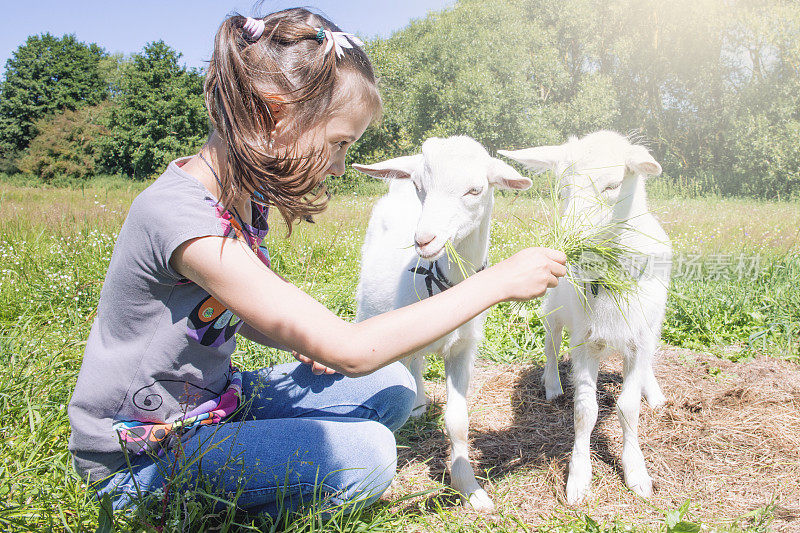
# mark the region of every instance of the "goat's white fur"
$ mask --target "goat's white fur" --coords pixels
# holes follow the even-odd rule
[[[487,262],[491,213],[493,206],[493,188],[526,189],[532,183],[503,161],[491,157],[481,145],[469,137],[452,137],[447,139],[431,138],[424,143],[420,154],[393,159],[370,166],[354,165],[356,169],[374,177],[392,178],[389,192],[374,207],[362,250],[361,275],[357,291],[357,320],[362,320],[412,303],[429,295],[424,276],[411,271],[417,267],[433,270],[435,262],[446,279],[454,284],[464,280],[459,267],[444,255],[444,245],[449,240],[466,263],[467,275]],[[494,503],[476,481],[468,456],[468,411],[466,397],[476,350],[483,339],[484,313],[406,359],[406,363],[418,384],[414,416],[425,414],[426,402],[423,378],[426,353],[436,352],[445,360],[447,398],[445,424],[451,443],[451,483],[476,510],[493,511]],[[439,292],[436,283],[432,283],[433,292]]]
[[[545,349],[547,360],[543,376],[547,400],[563,394],[558,373],[557,359],[564,326],[570,331],[572,375],[575,390],[574,405],[575,440],[570,463],[566,494],[568,503],[577,504],[590,492],[591,470],[589,439],[598,415],[596,388],[599,363],[611,352],[620,352],[624,358],[623,383],[616,410],[623,430],[622,463],[626,484],[640,496],[649,497],[652,491],[652,480],[647,471],[638,440],[638,420],[642,392],[653,409],[660,406],[666,401],[653,373],[652,362],[659,340],[666,304],[671,262],[671,245],[664,231],[648,209],[645,191],[645,177],[661,174],[661,167],[644,147],[631,144],[628,139],[614,132],[600,131],[558,146],[546,146],[510,152],[498,152],[538,171],[553,171],[558,178],[562,194],[562,216],[580,219],[584,224],[624,223],[626,228],[621,230],[616,238],[627,249],[636,251],[642,258],[653,258],[655,268],[647,269],[629,296],[616,300],[601,287],[595,297],[586,284],[564,282],[549,292],[543,305],[546,332]]]

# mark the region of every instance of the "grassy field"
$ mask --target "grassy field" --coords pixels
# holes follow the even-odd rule
[[[97,528],[99,510],[70,466],[66,445],[69,433],[66,410],[115,239],[129,204],[142,185],[84,190],[30,188],[0,183],[0,438],[4,444],[0,459],[0,527],[23,530],[89,530]],[[672,347],[703,352],[706,371],[714,376],[737,373],[737,366],[769,356],[794,373],[800,360],[800,204],[703,198],[653,201],[651,206],[672,239],[677,255],[663,338]],[[323,529],[335,531],[383,530],[524,531],[534,529],[570,531],[619,531],[632,530],[689,531],[700,522],[724,530],[767,531],[775,509],[760,502],[734,519],[680,503],[693,497],[689,492],[670,494],[670,506],[657,509],[645,517],[625,512],[613,517],[588,505],[574,510],[560,504],[529,512],[507,502],[496,516],[483,518],[461,510],[444,488],[440,474],[427,473],[418,485],[413,481],[427,462],[417,454],[402,471],[403,488],[370,511],[347,518],[336,518]],[[334,198],[329,209],[314,225],[303,224],[288,241],[277,220],[268,242],[275,268],[343,317],[352,318],[361,242],[375,197],[352,194]],[[487,339],[481,350],[481,375],[492,376],[538,367],[542,361],[542,327],[521,318],[519,310],[502,304],[493,309],[487,321]],[[500,197],[496,209],[491,260],[495,262],[526,245],[524,223],[538,208],[531,198]],[[422,448],[429,437],[444,447],[436,402],[431,416],[402,430],[398,439],[407,449]],[[254,368],[285,359],[284,355],[243,342],[234,357],[243,368]],[[171,507],[168,512],[153,513],[146,528],[172,530],[193,507]],[[225,529],[238,518],[233,512],[194,516],[190,530]],[[277,528],[311,532],[322,528],[319,516],[309,515]],[[519,470],[492,475],[490,482],[499,488],[520,476]],[[427,376],[435,391],[443,376],[442,365],[433,362]],[[416,489],[436,491],[436,498],[401,499]],[[550,485],[564,482],[547,475],[541,474]],[[131,527],[118,516],[117,528]],[[101,529],[115,525],[103,520]]]

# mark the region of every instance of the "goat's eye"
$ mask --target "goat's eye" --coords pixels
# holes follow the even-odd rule
[[[469,195],[474,196],[481,194],[483,188],[475,187],[467,191],[464,195],[465,196]]]
[[[618,189],[621,185],[621,182],[617,182],[619,183],[609,185],[604,188],[603,192],[606,192]]]

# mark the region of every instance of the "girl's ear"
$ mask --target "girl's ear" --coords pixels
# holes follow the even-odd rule
[[[370,176],[381,179],[408,179],[415,173],[422,172],[423,160],[422,153],[410,156],[404,156],[395,158],[371,165],[352,164],[353,168]]]
[[[266,110],[261,111],[269,114],[271,121],[274,125],[275,133],[279,135],[281,129],[285,129],[288,124],[286,120],[287,118],[285,111],[284,98],[279,95],[269,95],[265,104]]]
[[[267,107],[271,115],[276,123],[284,114],[283,112],[284,108],[283,104],[277,103],[267,103]]]
[[[270,95],[267,100],[267,106],[270,112],[274,118],[276,122],[283,115],[284,111],[285,98],[280,95]]]

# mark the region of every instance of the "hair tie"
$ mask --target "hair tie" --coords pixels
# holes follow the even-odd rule
[[[264,20],[247,17],[245,22],[242,28],[248,33],[251,40],[255,41],[259,39],[263,33],[265,29],[265,24]]]
[[[363,48],[364,44],[358,37],[351,33],[332,31],[321,27],[317,29],[316,39],[321,43],[328,39],[325,47],[324,54],[328,54],[331,50],[335,50],[336,56],[341,58],[344,54],[344,48],[351,48],[355,45]]]

